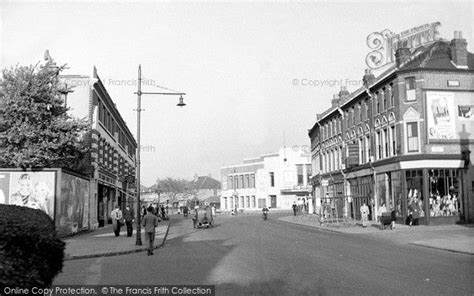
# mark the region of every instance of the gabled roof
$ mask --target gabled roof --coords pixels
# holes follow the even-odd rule
[[[450,43],[444,40],[439,40],[431,44],[425,46],[421,46],[415,49],[412,53],[412,58],[409,62],[402,66],[400,70],[407,70],[423,68],[428,69],[459,70],[452,62]],[[469,70],[474,70],[474,54],[467,52],[467,64]]]
[[[207,189],[220,189],[221,187],[221,183],[218,181],[214,179],[209,176],[198,176],[193,182],[194,187],[196,190]]]

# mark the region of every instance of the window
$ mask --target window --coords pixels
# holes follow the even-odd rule
[[[423,170],[407,170],[406,173],[406,179],[407,189],[408,195],[406,200],[407,207],[409,212],[413,212],[418,211],[418,217],[425,217],[424,213],[423,209],[424,209],[423,203],[425,197],[423,193]]]
[[[306,168],[307,180],[307,184],[310,184],[311,183],[312,169],[312,165],[310,164],[306,164]]]
[[[255,208],[256,206],[256,197],[254,196],[252,196],[252,208]]]
[[[232,197],[230,197],[230,209],[233,209],[234,207],[234,201]]]
[[[376,135],[376,158],[377,160],[382,158],[382,143],[381,145],[382,140],[381,133],[380,131],[377,131]]]
[[[228,209],[228,202],[227,197],[224,197],[224,209]]]
[[[271,172],[269,173],[270,177],[270,186],[273,187],[275,186],[274,173],[275,172]]]
[[[429,183],[429,197],[430,215],[431,217],[446,216],[457,216],[463,214],[463,204],[460,199],[461,198],[458,194],[459,190],[459,172],[455,169],[433,169],[429,171],[430,182]]]
[[[362,104],[363,103],[359,102],[358,106],[359,122],[362,122],[363,121],[362,110],[363,110],[362,108]]]
[[[389,90],[390,100],[390,107],[394,107],[395,106],[394,97],[394,92],[392,87],[391,86]]]
[[[376,92],[376,99],[375,97],[376,103],[376,112],[377,114],[380,113],[380,101],[379,94],[380,93]]]
[[[383,110],[384,110],[388,109],[387,102],[387,97],[389,94],[389,93],[384,87],[384,91],[382,92],[383,98],[383,108],[382,106]]]
[[[390,134],[392,149],[391,147],[391,152],[393,156],[397,155],[396,146],[395,135],[396,137],[395,130],[395,126],[391,126],[390,129]]]
[[[406,100],[409,101],[415,101],[416,99],[416,92],[415,94],[416,88],[416,84],[415,77],[408,77],[405,79],[406,91]]]
[[[249,180],[250,182],[249,178],[249,174],[247,174],[245,175],[244,184],[244,188],[249,188]]]
[[[238,186],[238,176],[236,175],[235,174],[233,178],[234,180],[234,189],[240,188]]]
[[[386,129],[385,128],[383,132],[384,134],[384,143],[385,157],[388,157],[389,155],[389,146],[390,144],[388,130]]]
[[[296,165],[297,171],[297,186],[302,186],[304,182],[303,177],[303,166],[302,164],[298,164]]]
[[[246,196],[247,204],[247,208],[250,208],[250,196]]]
[[[241,203],[241,208],[245,208],[245,200],[244,196],[241,196],[241,201],[240,205]]]
[[[249,187],[251,188],[255,188],[255,174],[251,174],[250,177],[250,183]]]
[[[244,179],[243,175],[240,175],[239,178],[239,188],[244,188]]]
[[[230,189],[234,189],[233,184],[233,177],[229,175],[228,178],[228,188]]]
[[[369,162],[370,160],[370,137],[368,134],[365,138],[365,156],[366,154],[365,158],[366,162]]]
[[[418,123],[416,122],[410,122],[412,123],[407,123],[407,136],[408,148],[408,152],[417,152],[419,151],[418,138]]]
[[[352,124],[355,125],[355,108],[354,106],[352,107],[351,116],[352,120]]]

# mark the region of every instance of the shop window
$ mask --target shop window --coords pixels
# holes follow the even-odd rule
[[[429,187],[430,192],[429,196],[430,214],[431,217],[449,216],[456,216],[461,215],[462,211],[461,206],[462,204],[458,196],[458,189],[459,185],[458,180],[458,170],[452,169],[433,169],[429,171]]]
[[[406,178],[407,190],[408,194],[406,199],[408,212],[407,215],[409,216],[411,215],[413,223],[415,224],[417,223],[417,219],[425,217],[424,209],[423,205],[424,200],[423,187],[423,170],[407,170],[406,173]]]
[[[408,148],[408,152],[419,152],[419,147],[418,128],[418,123],[416,122],[409,122],[411,123],[407,123],[407,136]]]

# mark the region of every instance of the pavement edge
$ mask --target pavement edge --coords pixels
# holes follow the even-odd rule
[[[64,261],[75,260],[86,259],[102,257],[107,257],[123,255],[130,254],[147,251],[149,249],[145,248],[138,248],[140,249],[127,250],[123,251],[111,252],[100,253],[96,254],[82,255],[76,255],[78,256],[71,255],[64,258]],[[172,221],[168,221],[168,223],[166,231],[161,244],[155,246],[155,250],[163,247],[166,241],[170,226],[171,222]]]

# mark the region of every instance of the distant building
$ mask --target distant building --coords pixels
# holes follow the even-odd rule
[[[201,176],[195,175],[193,180],[191,184],[192,189],[194,190],[195,198],[201,202],[211,197],[219,196],[221,191],[221,184],[218,180],[214,179],[210,176]]]
[[[64,75],[60,76],[61,81],[67,88],[71,88],[72,92],[64,92],[65,105],[70,108],[70,112],[73,116],[86,119],[92,125],[92,133],[86,140],[86,144],[90,146],[91,150],[87,160],[88,168],[85,173],[91,178],[91,192],[90,211],[92,228],[106,224],[110,219],[110,213],[116,204],[124,208],[127,204],[134,208],[135,189],[131,189],[124,178],[129,175],[134,181],[136,164],[135,155],[137,144],[127,125],[123,119],[98,75],[94,66],[92,77],[79,75]]]
[[[363,78],[364,86],[351,93],[344,88],[335,96],[329,109],[318,115],[315,123],[309,131],[314,174],[312,181],[317,207],[326,196],[338,200],[339,214],[360,219],[359,206],[365,202],[370,208],[370,213],[373,219],[381,215],[382,210],[394,211],[402,224],[415,207],[419,207],[420,223],[429,224],[453,223],[460,221],[474,221],[474,171],[473,167],[474,131],[474,55],[467,51],[467,43],[457,31],[452,41],[439,40],[418,48],[410,49],[400,46],[396,52],[396,63],[376,78],[368,69]]]
[[[311,187],[309,181],[312,174],[310,153],[298,146],[292,147],[281,147],[277,153],[268,154],[255,158],[243,160],[243,164],[228,166],[221,168],[222,185],[221,198],[221,210],[224,211],[238,210],[242,209],[247,210],[257,210],[267,207],[282,209],[290,209],[294,202],[297,201],[298,197],[308,199],[311,192]]]

